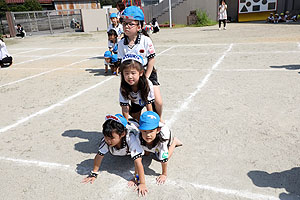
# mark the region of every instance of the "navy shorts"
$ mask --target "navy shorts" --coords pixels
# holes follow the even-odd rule
[[[158,81],[157,72],[155,68],[153,67],[152,73],[150,75],[149,79],[155,87],[155,85],[160,85],[160,83]]]

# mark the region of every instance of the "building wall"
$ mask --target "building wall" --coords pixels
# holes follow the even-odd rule
[[[199,10],[201,10],[206,11],[209,17],[214,20],[217,20],[217,0],[186,0],[184,1],[174,8],[172,8],[172,23],[179,24],[187,24],[187,17],[190,13],[190,11]],[[157,18],[158,22],[162,24],[162,23],[169,22],[169,11],[166,11],[165,13]],[[151,12],[151,8],[147,8],[143,10],[147,13],[144,14],[147,16],[152,16]]]
[[[94,31],[107,30],[107,20],[106,22],[107,17],[106,10],[104,9],[83,9],[81,10],[82,18],[83,31],[86,32]]]

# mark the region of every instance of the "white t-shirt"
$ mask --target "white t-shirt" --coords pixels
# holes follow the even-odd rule
[[[110,24],[107,30],[107,32],[112,29],[116,31],[117,35],[120,36],[123,32],[123,26],[119,23],[115,28],[113,24]]]
[[[168,160],[168,149],[171,142],[171,133],[170,129],[165,125],[166,124],[160,123],[161,131],[157,134],[161,134],[162,138],[166,140],[166,141],[161,143],[159,142],[153,147],[152,148],[148,148],[146,145],[146,143],[143,139],[141,133],[137,139],[140,143],[140,144],[144,151],[147,151],[155,154],[158,160],[159,160],[162,162],[167,162]]]
[[[114,51],[113,52],[117,52],[118,48],[118,43],[114,43],[109,40],[108,41],[108,46],[109,50],[110,48]],[[116,50],[117,51],[115,51],[115,50]]]
[[[123,106],[128,106],[130,101],[135,104],[142,106],[145,106],[146,104],[150,104],[154,102],[155,100],[154,91],[152,82],[148,79],[147,79],[150,90],[147,98],[148,102],[144,102],[141,97],[140,91],[136,92],[131,92],[130,94],[133,98],[133,100],[130,100],[124,97],[121,92],[121,90],[120,88],[119,97],[120,105]]]
[[[10,55],[7,50],[6,45],[3,41],[0,40],[0,60],[1,60],[6,57],[10,57]]]
[[[118,60],[120,60],[127,54],[133,54],[142,56],[144,61],[144,65],[145,67],[148,63],[148,59],[155,57],[155,50],[152,42],[150,38],[142,34],[138,34],[136,39],[135,44],[133,47],[129,47],[128,44],[128,38],[126,35],[118,44]]]
[[[126,127],[128,131],[126,135],[123,139],[122,142],[120,150],[114,147],[111,147],[105,142],[104,137],[101,141],[99,147],[98,154],[103,155],[104,155],[109,152],[113,155],[119,156],[123,156],[130,155],[133,160],[134,160],[144,155],[144,152],[140,145],[139,141],[136,139],[138,138],[140,133],[133,123],[130,123],[132,124],[126,126]]]
[[[220,5],[219,8],[219,20],[224,20],[225,19],[226,21],[227,17],[227,5]]]

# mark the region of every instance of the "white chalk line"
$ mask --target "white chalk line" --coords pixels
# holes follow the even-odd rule
[[[194,96],[196,96],[206,84],[216,68],[217,68],[224,59],[226,55],[230,52],[233,46],[233,44],[230,44],[228,48],[218,60],[212,67],[202,81],[197,85],[197,89],[187,98],[185,99],[183,104],[177,109],[176,110],[169,120],[166,121],[166,125],[167,123],[168,127],[171,127],[173,123],[177,120],[177,116],[183,111],[187,109],[189,104],[192,102]]]
[[[95,57],[99,57],[104,55],[84,55],[80,54],[82,55],[58,55],[55,57],[91,57],[89,58]],[[20,56],[16,56],[19,58],[24,58],[22,57],[27,58],[44,58],[49,56],[43,56],[27,55],[22,55]],[[15,58],[14,55],[13,57]]]
[[[254,193],[248,191],[238,190],[228,189],[215,187],[208,185],[193,183],[180,180],[175,181],[170,179],[169,178],[165,184],[167,185],[180,186],[184,188],[188,185],[190,185],[197,189],[218,193],[224,194],[230,196],[234,196],[246,198],[256,200],[279,200],[279,198],[273,196],[265,195]],[[75,172],[76,167],[71,167],[73,166],[57,163],[40,161],[36,160],[29,160],[19,159],[4,157],[0,157],[0,160],[10,162],[16,163],[23,166],[31,166],[40,167],[44,168],[51,169],[65,170],[71,172]],[[121,179],[120,178],[119,182],[121,186],[117,188],[121,189],[117,191],[121,191],[127,187],[126,183],[128,182]],[[156,184],[156,180],[151,180],[147,182],[151,184]],[[117,192],[114,189],[110,190],[113,193]],[[87,172],[91,169],[86,169]]]
[[[298,48],[300,48],[300,42],[296,43],[298,44]]]
[[[235,190],[229,189],[219,188],[207,185],[193,183],[182,181],[177,181],[167,180],[166,184],[170,184],[176,186],[180,185],[183,187],[187,186],[185,185],[190,185],[198,189],[203,190],[224,194],[230,196],[230,195],[233,196],[241,197],[249,199],[258,200],[279,200],[279,198],[273,196],[265,195],[254,193],[247,191],[239,190]]]
[[[63,69],[67,67],[73,66],[73,65],[81,63],[90,60],[88,59],[83,59],[83,60],[72,63],[63,67],[57,68],[52,69],[38,74],[31,76],[15,81],[1,85],[0,84],[0,88],[3,87],[18,83],[23,82],[23,81],[31,79],[37,77],[41,76],[45,74],[49,74],[48,73]]]
[[[14,54],[11,55],[14,57],[17,55],[28,53],[30,53],[36,51],[43,50],[40,48],[35,49],[30,50],[23,52],[25,51]]]
[[[41,110],[26,117],[19,120],[15,123],[7,126],[0,129],[0,133],[6,132],[7,131],[21,124],[26,122],[32,118],[37,117],[35,116],[41,115],[45,113],[50,111],[59,106],[61,106],[67,102],[89,91],[101,85],[115,77],[116,76],[111,76],[113,77],[108,78],[103,81],[81,91],[73,95],[68,97],[61,101],[48,107]]]
[[[0,157],[0,160],[13,162],[21,165],[28,166],[34,166],[46,168],[52,169],[56,169],[71,170],[73,171],[70,165],[66,165],[57,163],[53,163],[40,161],[34,160],[27,160],[19,159],[4,157]]]
[[[57,48],[49,48],[51,47],[47,48],[42,47],[30,48],[8,48],[8,50],[59,50],[74,49],[74,48],[77,49],[105,49],[109,47],[104,47],[104,46],[102,47],[73,47]]]
[[[38,58],[25,61],[19,63],[15,63],[12,65],[15,65],[13,66],[22,64],[35,61],[43,59],[52,57],[67,53],[78,50],[79,49],[74,48],[76,49],[67,50],[69,51],[64,51],[59,53],[53,54],[46,56]]]

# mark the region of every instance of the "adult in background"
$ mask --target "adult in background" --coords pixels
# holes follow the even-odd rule
[[[3,67],[9,67],[12,63],[12,58],[8,53],[7,48],[6,50],[6,46],[3,40],[0,37],[0,65],[1,69]]]
[[[153,28],[153,33],[155,33],[159,32],[160,28],[159,29],[159,25],[156,19],[157,18],[153,18],[151,24]]]
[[[24,38],[26,35],[26,33],[23,27],[19,24],[17,24],[17,32],[19,32],[15,35],[18,37]]]
[[[219,24],[219,30],[221,30],[221,22],[223,22],[224,26],[224,30],[226,30],[226,26],[227,14],[227,6],[225,0],[221,0],[221,2],[218,10]]]

